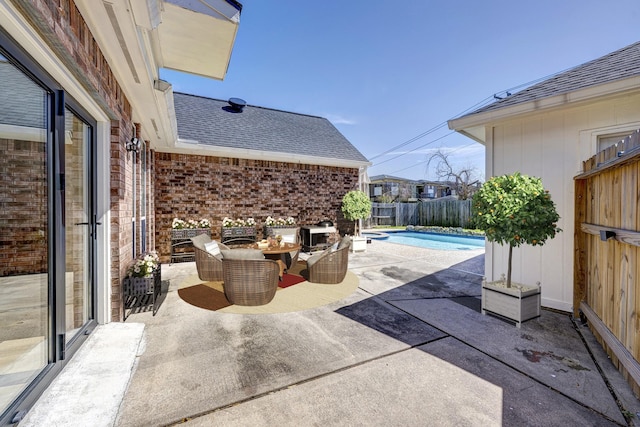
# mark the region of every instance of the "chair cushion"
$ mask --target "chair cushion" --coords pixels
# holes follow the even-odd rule
[[[206,250],[204,246],[206,242],[207,243],[212,241],[208,234],[201,234],[190,238],[193,243],[193,246],[201,250]]]
[[[264,255],[261,250],[257,249],[238,248],[238,249],[223,250],[221,251],[223,259],[246,260],[254,260],[265,259]]]
[[[337,249],[341,249],[345,247],[349,247],[351,243],[351,237],[346,235],[345,235],[340,242],[337,248]]]
[[[221,250],[219,246],[217,241],[213,240],[210,242],[208,242],[204,244],[205,251],[219,259],[222,259]]]
[[[335,242],[330,248],[331,252],[335,252],[338,248],[339,244],[339,242]]]

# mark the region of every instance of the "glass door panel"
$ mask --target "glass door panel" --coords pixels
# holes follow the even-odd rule
[[[0,413],[4,412],[11,403],[34,379],[50,361],[49,352],[50,318],[48,250],[49,222],[48,216],[47,139],[47,117],[49,93],[37,84],[0,54],[0,97],[2,104],[0,111],[0,230],[0,371]]]
[[[72,340],[80,329],[84,325],[92,318],[92,253],[95,228],[91,205],[91,171],[90,150],[91,136],[90,127],[82,121],[71,111],[67,109],[65,113],[65,145],[64,149],[65,187],[65,236],[66,248],[65,299],[66,341]]]

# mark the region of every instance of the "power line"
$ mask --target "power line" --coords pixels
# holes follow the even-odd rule
[[[428,159],[417,163],[413,165],[390,173],[390,175],[396,174],[396,173],[404,171],[423,164],[429,162],[430,159]],[[449,154],[460,150],[466,148],[470,147],[476,144],[475,142],[474,142],[467,145],[459,147],[450,151]]]
[[[492,103],[497,99],[501,100],[502,98],[497,97],[497,94],[502,93],[506,93],[508,98],[516,90],[524,87],[528,87],[574,68],[574,66],[525,83],[513,87],[496,93],[482,100],[454,116],[451,119],[457,118],[472,110],[478,109]],[[373,160],[397,150],[430,134],[440,129],[446,125],[448,121],[445,121],[438,124],[430,129],[415,136],[404,142],[368,159]],[[416,150],[414,149],[403,154],[408,154]],[[397,156],[393,158],[384,162],[395,159],[401,156]]]
[[[447,137],[456,132],[452,131],[448,133],[427,143],[417,147],[411,150],[388,159],[376,164],[372,165],[372,167],[375,166],[391,161],[410,153],[422,148],[423,148],[429,145]]]

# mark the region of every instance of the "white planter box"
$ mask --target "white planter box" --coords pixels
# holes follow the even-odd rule
[[[494,314],[515,321],[518,328],[520,328],[522,322],[535,318],[540,316],[541,296],[541,286],[524,286],[513,282],[511,288],[507,288],[502,281],[488,283],[483,282],[482,289],[482,314]]]
[[[367,240],[366,237],[355,237],[355,236],[351,238],[351,248],[352,252],[366,251]]]

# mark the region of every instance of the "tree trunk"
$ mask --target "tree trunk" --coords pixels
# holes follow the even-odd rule
[[[513,246],[509,244],[508,264],[506,287],[509,288],[511,287],[511,283],[512,263],[512,254]]]

